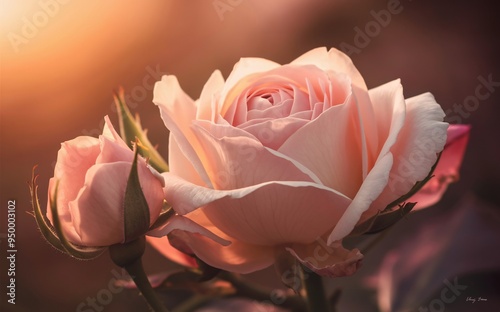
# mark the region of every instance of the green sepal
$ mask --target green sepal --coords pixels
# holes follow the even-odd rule
[[[53,200],[49,199],[54,222],[54,226],[51,226],[49,222],[44,215],[40,207],[38,195],[38,186],[36,182],[38,176],[35,176],[35,170],[37,166],[34,166],[32,172],[32,178],[30,184],[29,183],[34,217],[43,236],[53,247],[64,253],[68,254],[73,257],[83,260],[89,260],[98,256],[103,252],[104,248],[96,248],[80,247],[72,244],[65,239],[60,228],[60,223],[57,212],[57,184]]]
[[[79,246],[68,241],[65,236],[63,232],[59,218],[58,210],[57,205],[57,195],[59,184],[57,180],[54,192],[53,197],[49,199],[52,215],[53,220],[52,221],[54,230],[60,242],[66,253],[75,258],[82,260],[89,260],[93,259],[97,257],[103,253],[105,249],[104,247],[95,247]]]
[[[140,121],[139,116],[133,117],[125,102],[123,91],[121,88],[117,94],[116,92],[114,98],[117,109],[119,119],[120,135],[131,149],[137,138],[144,146],[140,153],[144,158],[148,159],[149,164],[159,172],[165,172],[169,171],[168,164],[158,152],[156,148],[152,145],[147,136],[147,131],[142,128]]]
[[[138,141],[136,141],[134,158],[126,187],[124,199],[124,231],[125,243],[132,241],[145,234],[150,227],[150,216],[148,204],[141,187],[139,179],[137,162],[140,148]]]
[[[38,189],[37,180],[38,176],[35,176],[35,170],[37,166],[34,166],[32,170],[32,176],[31,180],[29,184],[32,205],[33,211],[33,215],[42,235],[48,243],[61,252],[66,253],[66,250],[65,250],[56,234],[54,229],[50,226],[48,221],[45,216],[44,216],[40,207],[38,193]]]

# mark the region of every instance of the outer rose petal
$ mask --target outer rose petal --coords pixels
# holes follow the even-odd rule
[[[339,73],[344,73],[351,78],[353,84],[365,90],[367,89],[365,82],[361,75],[348,56],[339,50],[333,48],[327,51],[326,47],[321,47],[309,51],[291,62],[291,64],[300,65],[315,65],[321,69],[327,71],[333,71]]]
[[[80,242],[81,240],[79,235],[76,231],[73,225],[73,219],[69,210],[67,202],[62,202],[59,198],[59,194],[62,194],[64,192],[59,192],[58,188],[58,214],[64,234],[69,241],[74,242]],[[56,180],[54,177],[49,180],[48,193],[47,199],[48,197],[47,211],[46,216],[53,225],[53,221],[51,209],[50,202],[53,197],[55,192]]]
[[[196,120],[207,120],[215,122],[217,118],[216,117],[219,112],[219,107],[217,107],[217,102],[215,101],[217,94],[221,92],[221,91],[224,86],[224,79],[220,71],[216,69],[212,74],[208,80],[205,84],[203,88],[199,99],[196,103],[197,109]]]
[[[423,180],[429,173],[437,158],[438,153],[443,150],[446,140],[447,123],[443,122],[444,113],[440,106],[436,103],[433,96],[429,93],[426,93],[406,100],[406,106],[407,110],[405,123],[399,134],[396,142],[391,150],[394,156],[394,164],[390,172],[390,178],[387,186],[379,197],[370,208],[373,213],[384,208],[388,204],[410,191],[416,182]]]
[[[230,242],[218,236],[210,231],[206,228],[198,224],[190,219],[183,216],[178,216],[178,215],[170,218],[168,222],[164,225],[159,228],[149,232],[148,234],[154,236],[159,237],[167,235],[171,232],[175,230],[180,230],[198,234],[202,235],[211,239],[221,245],[226,246],[230,244]]]
[[[193,165],[186,157],[181,150],[174,136],[170,132],[169,139],[168,156],[168,160],[169,168],[171,173],[176,175],[197,185],[204,186],[205,183],[196,170]]]
[[[219,191],[197,186],[165,172],[166,190],[166,199],[178,213],[185,214],[195,210],[201,206],[208,218],[215,226],[228,235],[243,242],[252,244],[269,245],[282,244],[290,242],[310,243],[323,234],[336,222],[350,202],[348,198],[326,187],[308,182],[285,182],[277,181],[264,183],[249,187],[225,191]]]
[[[373,169],[369,173],[363,183],[358,193],[341,218],[336,224],[333,230],[328,237],[328,243],[329,245],[336,241],[340,240],[349,234],[360,219],[361,215],[367,210],[371,203],[379,196],[389,179],[389,172],[393,162],[393,156],[389,151],[385,156],[378,160]]]
[[[350,203],[349,199],[325,187],[305,182],[270,182],[253,187],[245,194],[241,191],[236,190],[231,197],[226,197],[206,205],[203,209],[207,216],[214,225],[232,237],[247,243],[263,245],[276,245],[294,242],[308,244],[331,228],[332,222],[336,222]]]
[[[54,177],[50,179],[48,190],[48,199],[52,198],[54,195],[56,180],[59,181],[59,185],[57,197],[57,202],[59,217],[66,234],[71,241],[79,241],[80,238],[72,226],[72,219],[68,204],[77,197],[78,193],[84,184],[86,172],[94,163],[99,154],[99,140],[95,138],[86,136],[81,136],[72,140],[62,143],[58,155],[54,173]],[[52,214],[49,200],[47,204],[47,218],[52,222]]]
[[[467,144],[469,138],[470,126],[466,125],[450,125],[448,129],[448,138],[440,159],[433,174],[434,176],[422,189],[408,200],[410,202],[418,202],[414,210],[418,210],[433,205],[438,202],[446,190],[449,183],[457,181],[459,176],[459,168],[460,168]]]
[[[85,183],[78,196],[75,200],[69,203],[73,224],[81,239],[80,244],[87,246],[107,246],[124,241],[123,220],[123,208],[124,194],[132,163],[124,162],[114,162],[116,163],[98,164],[90,168],[87,172]],[[163,196],[162,184],[143,163],[138,168],[140,183],[149,206],[150,224],[156,220],[162,208]]]
[[[99,145],[99,140],[95,138],[86,136],[81,136],[72,140],[62,143],[58,155],[53,177],[60,182],[60,186],[65,185],[59,188],[58,199],[58,206],[62,207],[66,207],[68,202],[75,199],[84,183],[86,171],[94,164],[100,152]],[[50,215],[50,205],[47,213]],[[51,196],[54,195],[50,191]]]
[[[210,185],[210,180],[204,169],[200,159],[200,155],[204,155],[197,142],[196,138],[192,132],[191,127],[192,121],[196,119],[197,111],[194,101],[182,90],[176,77],[174,76],[163,76],[161,81],[157,82],[154,88],[154,95],[153,102],[159,107],[164,124],[175,138],[179,148],[192,164],[196,171],[207,185]]]
[[[203,261],[210,265],[227,271],[245,274],[266,268],[274,262],[274,247],[248,244],[235,239],[227,235],[213,225],[200,208],[186,216],[190,218],[197,223],[221,238],[231,241],[231,245],[223,245],[205,236],[188,231],[176,230],[172,232],[172,236],[183,241],[192,252]]]
[[[319,275],[326,276],[331,278],[336,277],[348,276],[354,274],[361,265],[361,261],[364,257],[357,248],[350,251],[342,247],[341,242],[336,242],[330,245],[326,245],[325,241],[317,241],[308,245],[301,245],[295,244],[291,247],[287,247],[286,250],[288,251],[304,265],[312,270]]]
[[[85,183],[78,196],[75,200],[69,203],[69,207],[73,218],[73,225],[81,238],[81,242],[75,242],[88,246],[107,246],[125,241],[123,227],[109,225],[124,224],[123,217],[123,192],[125,189],[125,185],[116,185],[117,181],[124,181],[119,183],[124,183],[128,180],[131,164],[124,162],[99,164],[90,168],[87,172]]]

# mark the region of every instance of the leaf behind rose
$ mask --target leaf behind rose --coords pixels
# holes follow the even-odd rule
[[[148,159],[151,166],[160,172],[166,172],[170,170],[167,163],[148,139],[146,130],[142,128],[140,121],[138,116],[133,117],[125,102],[123,89],[121,87],[117,94],[115,92],[114,98],[118,113],[120,130],[120,134],[122,138],[131,149],[137,138],[145,148],[141,149],[140,153],[144,158]]]

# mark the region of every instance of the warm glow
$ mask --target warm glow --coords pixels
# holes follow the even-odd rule
[[[128,48],[136,38],[150,27],[151,14],[134,15],[138,6],[130,5],[121,8],[120,14],[116,14],[116,2],[84,2],[56,0],[22,1],[2,1],[1,16],[1,27],[2,76],[4,86],[15,99],[5,95],[2,100],[2,107],[31,102],[37,97],[56,96],[44,106],[36,105],[34,109],[42,110],[53,109],[57,111],[57,107],[67,105],[69,98],[74,99],[81,90],[73,86],[100,78],[95,72],[101,72],[112,63],[116,62],[116,55]],[[141,9],[151,11],[155,6],[142,5]],[[110,95],[116,85],[109,88]],[[25,89],[31,90],[26,94]],[[126,16],[133,15],[132,19]],[[121,36],[118,41],[117,36]]]

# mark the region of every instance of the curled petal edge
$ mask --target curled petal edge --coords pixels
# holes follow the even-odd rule
[[[167,235],[173,231],[176,230],[186,231],[187,232],[200,234],[211,239],[216,242],[224,246],[227,246],[231,244],[231,242],[220,237],[215,234],[204,227],[200,225],[186,217],[177,215],[172,217],[171,217],[167,224],[164,225],[147,233],[149,236],[158,237],[162,237]]]
[[[329,246],[320,243],[318,244],[311,244],[311,246],[298,246],[286,247],[285,249],[303,265],[319,275],[332,278],[336,277],[349,276],[353,274],[361,267],[363,256],[358,249],[349,250],[344,248],[339,241],[338,241]],[[303,253],[313,247],[313,252],[306,255]],[[321,256],[318,249],[324,248],[325,254]]]

